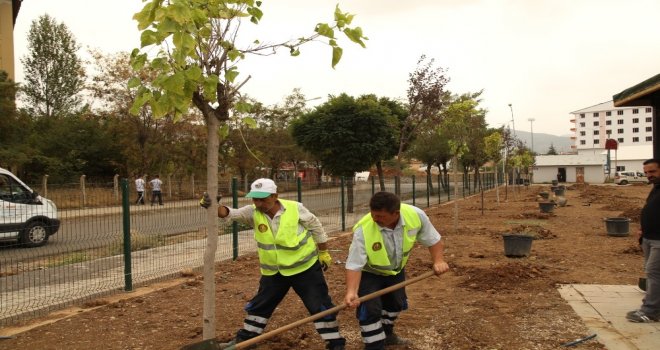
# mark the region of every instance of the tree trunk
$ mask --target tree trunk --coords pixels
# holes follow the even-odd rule
[[[433,184],[431,174],[431,167],[430,163],[427,167],[426,171],[427,177],[426,182],[427,180],[429,195],[432,196],[436,193],[435,192],[433,186]]]
[[[203,287],[204,294],[203,299],[203,340],[214,339],[216,336],[216,309],[215,305],[216,295],[215,272],[215,256],[217,247],[218,235],[218,222],[217,215],[218,203],[212,199],[212,204],[207,210],[207,221],[206,225],[207,239],[204,255],[203,278],[204,282]],[[216,198],[218,191],[218,156],[219,138],[218,133],[219,121],[213,114],[207,117],[207,135],[208,139],[207,150],[207,190],[211,198]]]
[[[354,194],[353,177],[348,177],[347,175],[346,179],[347,193],[347,204],[346,209],[347,213],[353,213],[354,211]]]
[[[455,156],[452,162],[453,164],[453,171],[454,193],[454,224],[453,226],[455,235],[457,232],[458,234],[458,188],[457,184],[458,170],[458,157]]]
[[[382,160],[380,160],[376,162],[377,172],[379,179],[380,191],[385,191],[384,174],[382,164]]]
[[[497,204],[499,205],[500,203],[499,189],[498,176],[498,165],[496,161],[494,169],[494,177],[496,193]]]

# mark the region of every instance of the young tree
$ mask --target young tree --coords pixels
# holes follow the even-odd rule
[[[184,113],[193,105],[201,111],[207,127],[207,190],[213,199],[217,193],[219,136],[218,129],[227,122],[233,109],[243,112],[249,109],[248,105],[239,101],[241,88],[250,78],[239,79],[238,64],[250,54],[271,54],[281,48],[288,49],[291,55],[296,56],[300,54],[299,48],[306,43],[323,40],[332,48],[332,67],[338,63],[343,53],[335,35],[335,30],[342,32],[352,41],[364,46],[362,30],[358,27],[350,28],[354,15],[343,12],[336,6],[333,24],[321,23],[317,24],[312,35],[273,44],[264,44],[257,40],[238,40],[245,19],[257,25],[264,14],[260,8],[261,1],[247,0],[172,0],[165,2],[161,0],[149,0],[135,18],[141,31],[141,49],[156,46],[161,50],[153,57],[138,49],[133,50],[131,63],[134,69],[138,70],[147,65],[160,73],[153,81],[144,82],[136,78],[129,81],[129,87],[137,88],[137,97],[132,110],[136,115],[142,106],[147,104],[157,118],[171,112],[178,116]],[[212,203],[207,212],[207,227],[208,237],[204,257],[204,294],[203,339],[215,338],[215,293],[214,262],[217,240],[217,214],[217,203]],[[240,43],[251,43],[244,46]]]
[[[489,135],[485,137],[484,141],[485,149],[485,153],[490,160],[494,163],[494,168],[496,195],[498,206],[500,203],[499,189],[498,180],[498,165],[502,158],[503,142],[501,132],[495,131]]]
[[[558,155],[558,153],[555,148],[553,143],[550,144],[552,145],[550,145],[547,153],[545,154],[550,155]]]
[[[65,116],[74,112],[81,106],[81,100],[78,95],[84,87],[84,73],[81,61],[77,55],[77,51],[80,47],[72,34],[64,23],[57,23],[55,19],[46,14],[32,22],[28,35],[28,44],[29,54],[20,60],[24,67],[25,83],[21,90],[28,110],[34,117],[42,117]]]
[[[434,58],[427,61],[426,56],[422,55],[418,61],[416,70],[409,74],[407,95],[408,105],[408,113],[400,120],[399,135],[399,142],[397,154],[398,161],[410,144],[421,129],[434,127],[440,123],[442,115],[440,113],[445,106],[448,100],[449,94],[445,89],[446,84],[449,82],[449,78],[445,76],[445,69],[434,67]]]
[[[353,211],[353,180],[355,172],[365,170],[382,158],[383,154],[389,150],[394,139],[394,132],[392,127],[390,110],[371,98],[356,99],[345,94],[335,97],[331,97],[328,102],[320,106],[316,110],[306,114],[293,123],[292,132],[294,138],[301,147],[315,156],[323,163],[324,168],[329,170],[333,175],[346,177],[347,181],[348,204],[347,209],[349,213]]]

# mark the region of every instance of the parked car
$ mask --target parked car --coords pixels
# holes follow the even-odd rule
[[[614,179],[614,183],[621,185],[625,185],[629,183],[648,183],[648,179],[644,174],[640,172],[630,171],[621,171],[616,173]]]
[[[40,246],[46,244],[50,236],[59,231],[60,223],[56,206],[54,202],[39,195],[8,170],[0,168],[0,241],[17,241],[22,245],[30,247]]]

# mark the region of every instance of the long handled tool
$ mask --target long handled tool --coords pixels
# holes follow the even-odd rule
[[[314,321],[329,315],[337,313],[349,306],[345,303],[342,304],[310,316],[274,330],[226,348],[224,350],[242,349],[266,339],[270,338],[278,334],[282,333],[306,323]],[[367,301],[391,292],[434,275],[434,271],[429,271],[421,275],[380,290],[363,296],[357,299],[361,302]]]
[[[222,348],[221,349],[214,339],[204,341],[186,346],[181,350],[214,350],[218,349],[227,350],[232,350],[243,349],[250,346],[306,323],[314,321],[329,315],[337,313],[349,306],[345,303],[318,313],[284,326],[245,341]],[[367,301],[427,278],[434,275],[434,271],[429,271],[423,274],[383,289],[363,296],[357,299],[361,302]]]

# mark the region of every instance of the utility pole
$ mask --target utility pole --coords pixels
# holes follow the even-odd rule
[[[510,103],[507,105],[510,107],[512,119],[511,118],[512,123],[513,133],[514,137],[518,135],[516,135],[515,127],[515,123],[513,111],[512,104]]]
[[[530,123],[531,141],[531,148],[533,154],[534,152],[534,138],[533,127],[533,123],[535,120],[535,118],[529,118],[527,119]]]

